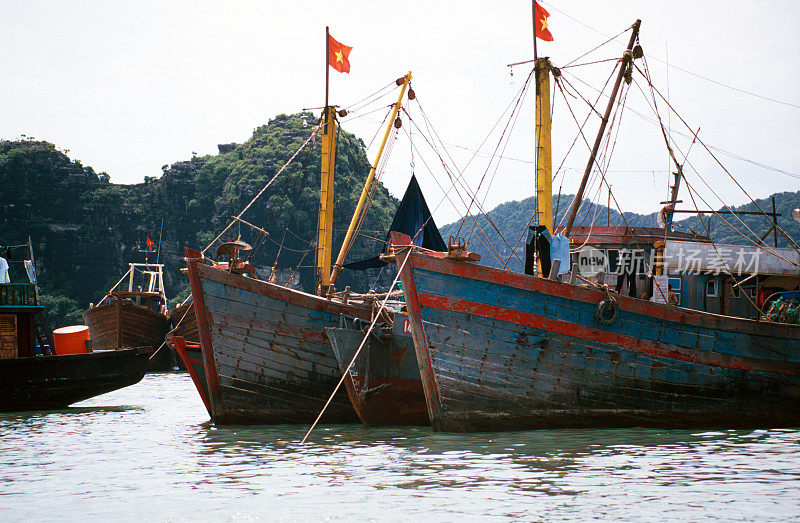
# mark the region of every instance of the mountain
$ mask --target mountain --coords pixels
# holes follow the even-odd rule
[[[531,197],[523,200],[503,203],[487,213],[477,215],[440,227],[441,236],[446,239],[451,235],[463,237],[469,244],[469,249],[481,255],[482,263],[501,268],[507,262],[509,270],[522,271],[524,254],[525,228],[535,210],[535,198]],[[762,215],[723,215],[711,217],[709,226],[708,214],[704,217],[714,242],[725,244],[749,244],[753,237],[739,220],[760,237],[769,230],[771,223]],[[626,224],[633,227],[657,227],[657,213],[648,214],[624,213],[625,221],[618,212],[601,204],[596,204],[586,199],[576,217],[575,226],[604,225],[618,226]],[[800,191],[774,194],[779,227],[794,239],[800,239],[800,224],[792,219],[791,210],[800,207]],[[706,230],[697,215],[682,219],[687,214],[675,214],[675,230],[706,235]],[[565,223],[574,194],[552,198],[556,224]],[[743,205],[731,207],[735,211],[758,211],[758,207],[767,212],[772,210],[771,196]],[[788,241],[778,232],[778,247],[789,247]],[[743,237],[734,228],[723,222],[722,218],[746,234],[750,240]],[[773,245],[773,232],[767,238],[768,245]],[[499,262],[496,255],[504,261]]]
[[[221,144],[217,155],[197,156],[162,167],[161,177],[146,177],[143,183],[132,185],[113,184],[108,173],[98,173],[44,141],[1,141],[0,151],[0,246],[23,244],[32,238],[42,301],[47,308],[50,327],[80,323],[82,311],[92,302],[97,303],[133,262],[155,261],[155,254],[146,252],[146,237],[161,243],[160,261],[165,264],[165,288],[173,302],[188,295],[188,281],[178,270],[184,266],[184,246],[202,250],[232,220],[306,141],[316,118],[306,112],[279,116],[254,130],[252,137],[242,144]],[[266,239],[246,225],[234,225],[223,238],[235,238],[239,235],[256,249],[252,262],[260,277],[267,277],[275,266],[277,281],[313,291],[314,245],[320,186],[319,139],[303,150],[242,218],[270,233]],[[338,137],[334,245],[338,249],[369,169],[363,141],[342,130]],[[379,183],[362,230],[365,235],[383,237],[399,202]],[[357,273],[345,270],[337,286],[365,290],[379,282],[377,272]],[[372,256],[382,244],[360,236],[355,242],[349,260]],[[23,249],[0,252],[12,261],[12,279],[18,282],[26,279],[21,261],[28,256]],[[205,255],[215,257],[213,248]]]

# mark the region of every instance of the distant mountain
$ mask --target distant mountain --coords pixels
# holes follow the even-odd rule
[[[531,197],[523,200],[503,203],[485,214],[480,214],[440,227],[440,231],[445,241],[451,235],[459,235],[469,242],[469,249],[481,255],[482,262],[500,268],[504,264],[497,260],[497,254],[512,271],[522,271],[526,227],[535,209],[535,198]],[[575,226],[601,225],[643,227],[657,227],[657,213],[648,214],[624,213],[625,221],[616,210],[609,210],[606,206],[585,200],[576,218]],[[778,226],[796,241],[800,241],[800,224],[793,220],[790,214],[792,209],[800,207],[800,191],[775,193],[776,212],[782,214],[778,219]],[[712,216],[710,225],[711,237],[716,243],[735,244],[746,244],[750,242],[716,216]],[[763,236],[772,225],[761,215],[745,215],[741,216],[721,215],[729,223],[748,234],[749,239],[755,239],[741,223],[739,219],[758,235]],[[676,214],[675,227],[676,231],[695,232],[705,236],[707,230],[696,215],[681,219],[685,214]],[[553,197],[555,223],[564,223],[569,212],[569,207],[574,195],[563,195],[559,198]],[[771,213],[772,205],[770,197],[754,201],[763,210]],[[731,208],[741,211],[758,211],[757,205],[751,203]],[[788,247],[788,241],[778,232],[778,247]],[[768,244],[773,245],[773,233],[769,233]],[[515,245],[518,257],[514,255],[512,249]],[[704,222],[708,225],[707,215]]]

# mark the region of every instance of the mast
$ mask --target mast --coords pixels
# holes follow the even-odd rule
[[[335,107],[325,107],[323,114],[323,132],[321,140],[321,176],[320,199],[317,236],[316,265],[316,288],[319,295],[326,294],[330,283],[332,248],[332,229],[334,198],[334,179],[336,148],[336,130]]]
[[[551,134],[550,81],[549,82],[551,65],[548,58],[542,58],[536,60],[536,146],[536,161],[537,209],[538,223],[547,227],[548,231],[553,232],[552,183]]]
[[[566,226],[563,233],[565,236],[569,236],[578,210],[580,206],[588,179],[595,162],[595,158],[598,151],[617,96],[622,79],[626,74],[633,58],[632,50],[637,37],[642,20],[637,19],[632,28],[632,33],[626,50],[623,55],[620,70],[617,77],[593,147],[580,185],[574,200]]]
[[[356,228],[362,210],[378,167],[380,160],[396,118],[401,106],[402,99],[407,89],[412,76],[410,70],[405,76],[397,80],[398,85],[402,85],[397,101],[393,105],[393,109],[382,141],[375,160],[371,168],[361,194],[347,231],[332,272],[330,279],[330,285],[332,286],[338,278],[341,273],[344,261],[352,245],[354,232]]]
[[[326,75],[325,100],[325,106],[322,113],[323,131],[321,142],[321,174],[320,201],[318,218],[316,260],[315,265],[315,287],[317,294],[322,295],[326,294],[330,285],[332,249],[332,229],[334,198],[334,183],[336,148],[336,115],[334,107],[329,106],[328,94],[329,78],[329,29],[326,25],[325,65]]]

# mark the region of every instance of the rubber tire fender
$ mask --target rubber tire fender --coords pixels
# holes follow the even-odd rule
[[[602,300],[597,304],[594,315],[596,321],[602,325],[607,326],[613,325],[619,316],[619,305],[616,300],[606,298]]]

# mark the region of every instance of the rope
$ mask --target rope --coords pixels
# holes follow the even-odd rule
[[[399,280],[402,271],[410,256],[410,252],[403,261],[399,268],[386,296],[381,303],[379,310],[379,314],[375,314],[373,319],[362,341],[346,369],[342,372],[342,376],[317,417],[300,443],[304,445],[308,437],[316,426],[341,386],[345,378],[349,376],[349,371],[364,346],[380,316],[380,312],[384,309],[391,293]]]
[[[289,159],[281,168],[265,185],[237,216],[237,218],[241,218],[243,215],[255,202],[272,184],[277,177],[291,164],[301,151],[305,149],[308,144],[315,138],[321,128],[323,123],[320,118],[320,121],[312,130],[309,136],[301,146]],[[216,243],[233,224],[239,222],[234,218],[223,230],[220,234],[201,251],[202,255],[215,243]]]

